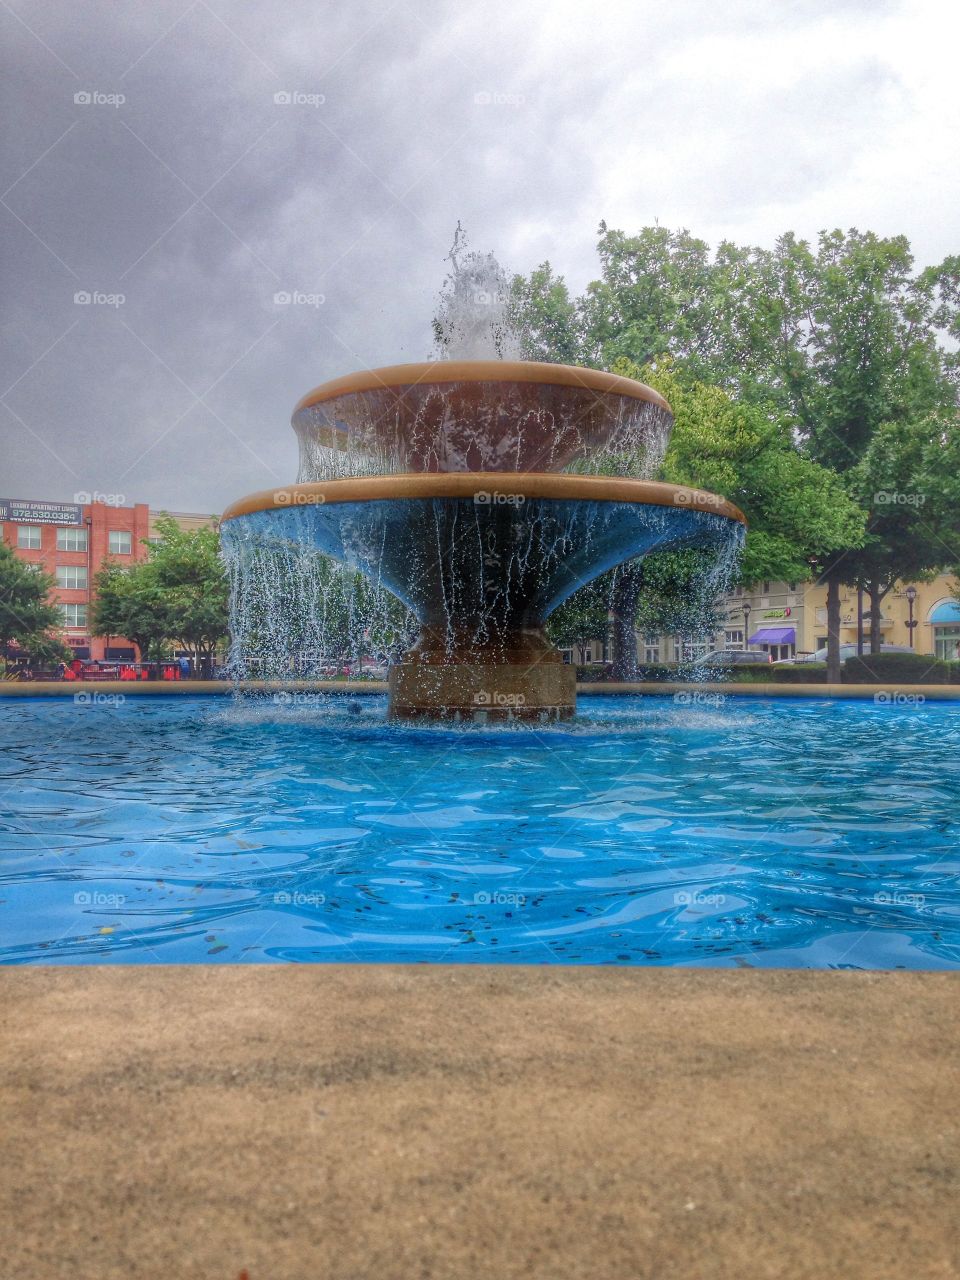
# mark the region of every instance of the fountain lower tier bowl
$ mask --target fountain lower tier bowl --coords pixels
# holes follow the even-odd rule
[[[734,505],[703,491],[648,481],[554,474],[461,473],[400,475],[302,484],[252,495],[225,511],[221,535],[239,553],[267,555],[286,546],[311,547],[350,566],[383,585],[407,605],[422,626],[417,644],[390,673],[391,714],[397,718],[553,719],[570,717],[575,709],[575,673],[546,638],[543,627],[551,612],[577,589],[623,561],[657,551],[694,546],[724,547],[741,538],[744,518]]]

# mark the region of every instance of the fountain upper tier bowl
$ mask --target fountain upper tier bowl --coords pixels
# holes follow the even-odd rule
[[[442,361],[386,367],[333,380],[311,391],[296,405],[292,421],[301,446],[300,481],[316,480],[337,472],[337,461],[330,453],[350,454],[349,473],[386,474],[413,472],[551,472],[588,467],[599,457],[623,461],[608,469],[635,472],[646,456],[659,459],[672,421],[668,404],[656,391],[632,379],[590,369],[536,362]]]

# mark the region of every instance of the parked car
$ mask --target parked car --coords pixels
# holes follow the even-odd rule
[[[792,658],[779,660],[775,665],[792,665],[817,662],[823,663],[827,661],[827,649],[825,646],[812,653],[800,655]],[[840,647],[840,658],[841,662],[857,655],[857,644],[843,643]],[[881,644],[881,653],[911,653],[915,651],[906,646]],[[868,656],[869,648],[865,644],[864,651],[864,656]]]
[[[767,663],[771,661],[769,653],[759,650],[748,650],[718,649],[705,654],[688,665],[694,670],[705,668],[722,668],[747,664]]]

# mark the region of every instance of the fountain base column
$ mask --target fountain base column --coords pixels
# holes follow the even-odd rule
[[[464,647],[439,645],[437,630],[425,627],[416,645],[389,673],[390,717],[394,719],[455,720],[484,723],[519,720],[547,722],[572,718],[576,708],[576,669],[565,663],[538,627],[509,637],[503,644]]]

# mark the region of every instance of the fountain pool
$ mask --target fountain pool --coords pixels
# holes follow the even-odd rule
[[[389,724],[385,698],[312,695],[290,691],[263,698],[16,699],[0,703],[5,752],[0,765],[0,961],[11,964],[338,962],[408,962],[920,968],[960,968],[960,705],[900,706],[829,700],[788,700],[582,696],[575,720],[545,726]]]

